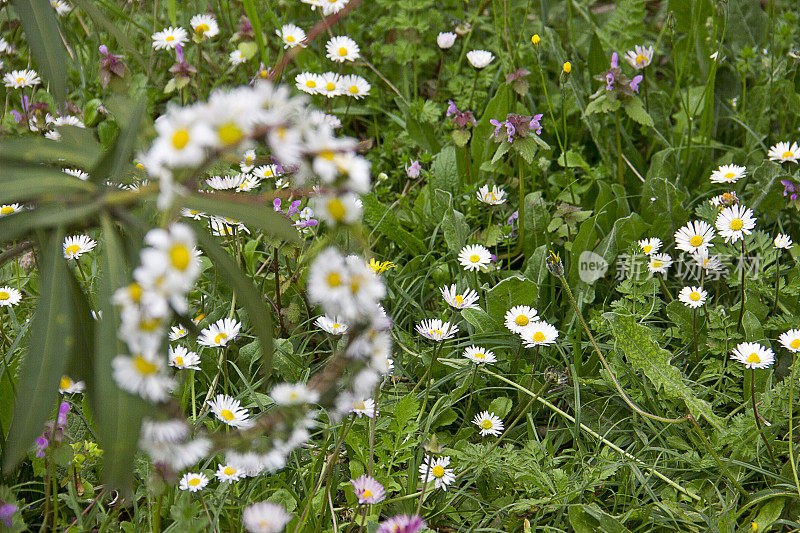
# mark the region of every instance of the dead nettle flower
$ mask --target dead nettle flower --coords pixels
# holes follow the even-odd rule
[[[114,75],[123,79],[125,72],[126,66],[121,60],[123,56],[110,53],[107,46],[103,44],[99,47],[99,51],[102,56],[100,61],[99,76],[99,80],[102,87],[106,88]]]
[[[448,107],[446,111],[446,116],[451,118],[451,122],[460,129],[466,129],[467,127],[476,125],[475,117],[471,111],[465,111],[463,112],[458,110],[455,104],[452,100],[448,100]]]
[[[530,116],[520,115],[511,113],[507,115],[506,120],[502,122],[491,118],[490,123],[495,126],[495,131],[489,136],[499,142],[506,141],[511,143],[516,139],[521,139],[530,136],[530,132],[534,132],[538,135],[541,135],[542,128],[540,121],[544,115],[540,114]],[[501,138],[505,135],[505,139]]]
[[[417,160],[412,160],[410,165],[405,165],[405,169],[409,178],[415,178],[419,177],[421,170],[421,163]]]
[[[234,36],[234,40],[242,40],[253,39],[255,38],[255,34],[251,24],[249,20],[246,16],[242,15],[239,22],[239,27],[238,31]]]
[[[781,184],[784,186],[783,197],[789,196],[789,199],[794,202],[798,200],[798,192],[800,192],[800,185],[795,183],[790,180],[785,180],[781,180]]]
[[[165,94],[171,92],[177,89],[181,89],[189,83],[191,76],[197,72],[197,69],[186,61],[184,55],[182,45],[178,44],[175,48],[176,52],[176,62],[169,70],[173,75],[173,79],[170,80],[164,90]]]
[[[639,92],[639,84],[643,80],[643,75],[637,75],[631,80],[625,75],[619,66],[619,61],[618,54],[614,52],[611,59],[610,67],[605,73],[595,76],[595,79],[606,82],[606,91],[616,96],[624,95],[630,97]]]
[[[529,82],[525,79],[531,72],[523,68],[519,68],[506,76],[506,84],[511,85],[513,90],[519,95],[524,96],[529,91]]]

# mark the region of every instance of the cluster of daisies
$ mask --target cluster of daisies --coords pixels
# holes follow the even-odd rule
[[[369,94],[371,86],[364,78],[355,74],[343,75],[339,73],[330,71],[321,74],[306,72],[302,72],[296,75],[295,82],[297,89],[311,95],[322,95],[328,98],[332,98],[336,96],[347,96],[357,99],[361,99]],[[327,58],[333,62],[341,65],[345,63],[352,63],[360,58],[360,48],[354,40],[346,36],[335,36],[328,40],[325,46]]]

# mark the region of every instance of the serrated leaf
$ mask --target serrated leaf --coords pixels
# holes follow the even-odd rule
[[[501,160],[504,155],[511,149],[512,144],[506,140],[502,140],[496,150],[491,160],[491,163],[494,164]]]
[[[538,146],[539,146],[535,139],[537,136],[534,135],[516,140],[512,143],[513,148],[519,153],[528,164],[532,164],[534,160]]]
[[[272,357],[273,353],[272,330],[272,318],[265,301],[251,280],[244,275],[230,256],[216,241],[211,235],[197,224],[195,224],[195,231],[199,246],[214,264],[221,277],[227,280],[230,286],[236,294],[238,300],[246,310],[256,335],[261,344],[264,377],[269,377],[272,373]]]
[[[26,41],[36,62],[39,71],[49,86],[50,91],[59,103],[65,102],[67,91],[66,85],[67,75],[67,53],[66,48],[62,40],[55,10],[48,0],[14,0],[13,5],[25,32]]]
[[[468,143],[472,133],[468,130],[455,129],[457,130],[453,130],[451,135],[455,144],[459,147],[464,147]]]
[[[71,305],[67,289],[67,265],[62,256],[63,229],[59,228],[44,239],[39,240],[41,255],[40,271],[41,289],[36,311],[32,320],[30,346],[23,360],[17,387],[17,393],[5,457],[5,467],[15,466],[28,448],[32,446],[35,438],[43,429],[43,425],[50,415],[57,398],[57,387],[64,370],[69,353],[74,341],[74,332],[70,331],[70,321]]]
[[[285,241],[294,242],[299,242],[300,238],[297,229],[293,227],[288,219],[281,214],[275,212],[271,205],[267,206],[261,201],[247,201],[236,195],[215,192],[209,195],[190,194],[184,199],[184,204],[188,207],[207,213],[230,218],[241,222],[251,228],[256,228],[268,234]]]
[[[432,188],[446,190],[456,195],[460,192],[461,181],[459,175],[456,157],[456,149],[452,146],[447,146],[438,154],[434,158],[431,167],[432,176],[430,180]]]
[[[600,96],[591,101],[586,107],[584,113],[587,115],[598,113],[607,113],[611,111],[616,111],[620,106],[619,100],[611,100],[605,94],[601,94]]]
[[[463,309],[461,312],[461,316],[469,323],[474,326],[479,333],[490,333],[498,331],[502,328],[502,321],[494,318],[481,309]]]
[[[722,430],[722,420],[714,414],[709,403],[697,397],[694,392],[686,383],[680,370],[670,364],[673,355],[665,349],[661,348],[653,337],[653,332],[646,326],[635,322],[632,316],[609,312],[602,315],[611,325],[615,339],[615,347],[619,353],[623,355],[635,371],[642,372],[658,391],[662,391],[667,396],[674,399],[682,399],[691,414],[697,419],[704,418],[718,429]]]
[[[624,108],[628,116],[635,121],[640,124],[647,127],[652,127],[654,124],[653,120],[647,112],[644,107],[642,100],[638,98],[634,98],[627,103]]]

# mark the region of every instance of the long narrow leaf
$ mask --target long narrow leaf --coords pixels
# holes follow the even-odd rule
[[[272,374],[272,357],[273,353],[272,332],[272,319],[265,302],[251,281],[240,270],[225,250],[197,223],[195,228],[199,245],[215,265],[221,276],[227,280],[247,312],[255,332],[261,343],[263,362],[263,370],[266,378]]]
[[[102,147],[94,138],[94,134],[89,130],[73,126],[63,126],[58,128],[62,136],[58,141],[31,135],[9,138],[0,141],[0,162],[7,163],[54,163],[63,167],[70,166],[75,166],[83,168],[90,168],[97,163],[102,153]]]
[[[296,242],[300,239],[298,232],[285,217],[273,210],[271,206],[267,206],[244,202],[231,195],[215,193],[214,195],[189,195],[184,202],[186,206],[210,214],[227,217],[239,221],[252,228],[258,228],[266,233],[286,241]]]
[[[33,231],[40,228],[71,224],[77,221],[87,221],[101,206],[96,203],[69,207],[51,205],[40,207],[30,211],[25,211],[14,215],[0,218],[0,242],[7,242],[24,237]]]
[[[87,0],[72,0],[77,6],[87,13],[90,18],[116,39],[117,43],[123,48],[127,56],[132,58],[144,69],[148,68],[141,54],[135,45],[122,29],[113,22],[97,7],[94,2]]]
[[[62,255],[63,229],[59,229],[40,242],[41,258],[40,270],[41,286],[40,297],[32,323],[30,347],[24,357],[17,389],[17,394],[4,463],[7,468],[16,464],[43,429],[43,425],[51,413],[57,397],[57,387],[64,370],[70,349],[75,343],[75,334],[70,329],[70,316],[73,308],[68,295],[67,264]]]
[[[40,72],[49,85],[50,90],[58,102],[66,101],[67,57],[66,49],[62,41],[55,11],[48,0],[14,0],[13,5],[19,17],[26,35],[26,40],[35,59]]]
[[[144,102],[134,102],[128,99],[120,97],[114,97],[107,103],[107,107],[115,117],[120,127],[119,132],[112,148],[100,161],[90,174],[96,177],[102,176],[103,178],[119,176],[124,168],[131,164],[131,157],[136,145],[137,138],[141,132],[140,125],[143,119],[146,108]]]

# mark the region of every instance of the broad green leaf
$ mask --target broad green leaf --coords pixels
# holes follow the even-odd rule
[[[95,213],[101,206],[97,203],[88,203],[88,204],[69,207],[50,205],[39,207],[29,211],[24,211],[13,215],[0,218],[0,242],[8,242],[25,236],[35,229],[60,225],[68,225],[77,221],[88,222],[89,217]]]
[[[49,87],[50,91],[59,103],[63,103],[66,99],[67,91],[66,83],[67,77],[67,52],[63,42],[55,11],[48,0],[13,0],[13,6],[18,15],[26,36],[26,40],[38,67],[39,72]]]
[[[558,159],[558,164],[563,167],[581,168],[588,172],[590,168],[588,164],[582,156],[581,154],[571,150],[566,151],[566,159],[564,153],[561,154]]]
[[[642,125],[648,127],[652,127],[654,124],[653,120],[647,112],[644,107],[642,100],[638,98],[634,98],[624,106],[625,111],[630,118]]]
[[[244,200],[239,196],[216,192],[210,195],[189,194],[184,200],[185,206],[207,213],[230,218],[241,222],[251,228],[257,228],[282,240],[293,242],[299,242],[299,234],[286,217],[274,211],[271,205],[267,206],[260,200],[254,201]]]
[[[512,307],[519,305],[535,306],[538,298],[538,287],[530,280],[520,276],[512,276],[499,282],[486,293],[487,309],[489,315],[496,320],[502,320],[508,310]]]
[[[43,430],[43,425],[51,414],[57,398],[57,388],[65,367],[68,356],[75,343],[75,334],[71,329],[70,318],[73,308],[69,297],[67,279],[67,264],[62,255],[63,230],[60,228],[39,240],[41,285],[39,301],[32,321],[30,345],[24,357],[17,386],[17,399],[15,403],[5,458],[5,467],[15,466],[28,449],[33,446],[34,440]]]
[[[635,371],[642,372],[653,385],[666,396],[673,399],[682,399],[690,412],[698,420],[703,417],[718,429],[722,431],[722,419],[714,414],[709,403],[697,397],[694,392],[685,381],[680,370],[670,364],[673,355],[665,349],[661,348],[653,337],[653,332],[646,326],[635,322],[632,316],[610,312],[602,315],[611,325],[615,339],[615,347],[620,354],[625,356],[627,361]]]
[[[364,195],[362,199],[364,211],[364,222],[376,231],[382,234],[403,249],[415,254],[424,254],[428,252],[427,248],[422,240],[406,230],[401,226],[400,222],[395,213],[390,210],[373,195]]]
[[[495,150],[495,141],[489,138],[495,128],[490,122],[491,119],[503,120],[511,110],[513,100],[510,89],[502,83],[497,89],[496,93],[487,105],[479,122],[473,129],[473,138],[471,143],[472,153],[472,158],[476,166],[479,167],[486,161],[490,161]]]
[[[499,319],[490,315],[481,309],[463,309],[461,312],[461,316],[469,323],[473,325],[479,333],[490,333],[498,331],[502,328],[502,317]]]
[[[646,180],[642,187],[640,213],[641,217],[653,227],[651,237],[659,237],[665,242],[672,238],[676,230],[685,223],[688,217],[688,213],[683,204],[687,197],[686,193],[679,189],[667,177],[651,177]]]
[[[470,234],[470,229],[463,214],[452,207],[452,197],[449,192],[436,189],[434,193],[436,201],[441,207],[443,215],[442,222],[442,229],[446,243],[451,252],[457,255],[466,244]]]
[[[757,212],[760,206],[762,211],[770,211],[777,207],[782,208],[784,204],[779,185],[780,177],[785,176],[780,165],[772,161],[764,161],[761,165],[757,167],[753,173],[753,179],[748,181],[745,191],[750,194],[752,199],[747,202],[747,206]],[[766,203],[763,207],[761,203]]]
[[[455,195],[459,193],[461,189],[461,180],[459,176],[455,147],[451,146],[445,146],[441,152],[434,157],[431,168],[432,175],[430,182],[432,188],[445,190]]]
[[[236,294],[238,300],[246,310],[252,326],[261,343],[264,376],[268,378],[272,372],[272,357],[273,353],[272,330],[272,318],[265,301],[251,280],[246,277],[229,255],[216,241],[213,237],[197,224],[195,224],[195,232],[200,247],[215,265],[221,277],[227,281]]]
[[[533,163],[538,147],[536,140],[537,136],[534,135],[516,140],[512,144],[513,149],[518,152],[529,165]]]
[[[97,296],[102,318],[96,322],[94,331],[95,345],[93,372],[93,382],[89,382],[88,393],[92,405],[104,461],[103,477],[105,483],[124,492],[132,490],[134,477],[133,466],[142,420],[148,408],[143,400],[120,389],[113,379],[111,361],[125,350],[117,335],[119,316],[117,309],[111,302],[114,290],[129,283],[124,252],[118,231],[109,217],[103,216],[101,222],[103,233],[103,244],[98,255],[99,275],[97,286]]]
[[[94,180],[103,181],[110,177],[115,178],[119,177],[124,169],[132,164],[132,155],[135,149],[138,137],[141,133],[141,125],[146,109],[146,104],[142,102],[135,102],[126,98],[117,96],[110,99],[107,106],[115,118],[120,128],[112,147],[103,157],[95,168],[89,173]]]

